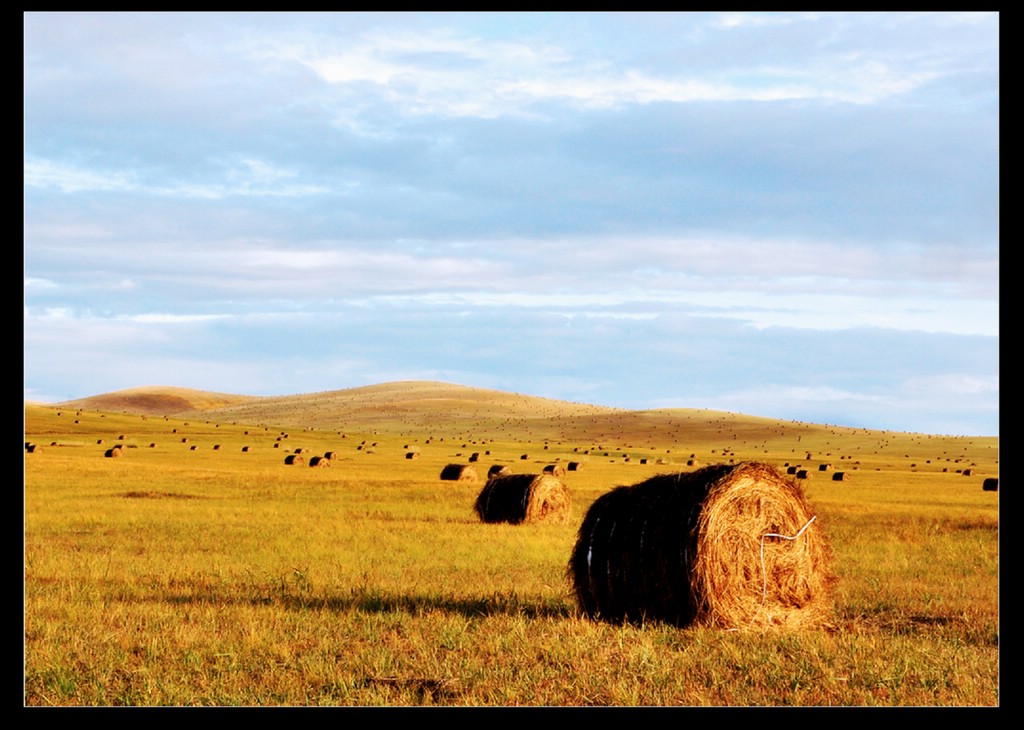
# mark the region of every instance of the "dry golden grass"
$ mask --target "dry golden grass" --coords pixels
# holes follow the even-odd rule
[[[627,412],[433,384],[392,385],[209,407],[217,398],[192,395],[196,408],[173,416],[129,409],[25,405],[25,439],[43,447],[25,455],[25,702],[32,705],[557,705],[598,704],[629,705],[995,705],[999,703],[998,493],[982,491],[983,478],[998,475],[998,438],[929,436],[786,422],[698,410]],[[813,474],[801,487],[834,551],[835,609],[829,628],[779,637],[698,627],[610,626],[580,618],[564,573],[577,527],[590,504],[610,489],[662,473],[686,471],[691,456],[703,464],[760,461],[784,471],[792,464]],[[440,481],[443,466],[466,461],[479,452],[481,472],[498,463],[517,473],[539,473],[547,464],[575,461],[586,466],[562,477],[573,499],[567,523],[483,524],[473,510],[480,484]],[[285,466],[285,456],[300,447],[309,454],[338,453],[331,469]],[[843,483],[817,471],[823,462],[852,476]],[[120,442],[124,457],[105,460],[102,452]]]

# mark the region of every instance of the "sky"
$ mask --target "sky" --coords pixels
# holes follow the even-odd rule
[[[167,385],[246,395],[297,395],[402,380],[433,380],[620,408],[704,408],[816,423],[938,434],[999,435],[999,14],[995,13],[29,13],[24,13],[24,399],[57,402],[138,386]]]

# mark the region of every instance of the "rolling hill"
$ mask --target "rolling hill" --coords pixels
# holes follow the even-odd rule
[[[434,381],[402,381],[323,392],[267,397],[234,395],[162,386],[133,388],[63,403],[58,406],[157,416],[167,416],[314,429],[343,429],[366,432],[427,435],[442,434],[489,438],[598,440],[627,437],[650,444],[671,443],[690,438],[714,439],[717,433],[732,440],[738,436],[759,442],[825,430],[832,427],[700,409],[631,410],[585,404]]]

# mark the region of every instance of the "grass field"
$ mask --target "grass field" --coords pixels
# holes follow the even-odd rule
[[[431,384],[394,385],[277,399],[228,399],[193,393],[132,393],[133,399],[25,408],[25,440],[39,447],[24,457],[24,704],[31,706],[183,705],[226,706],[338,705],[573,706],[841,705],[990,706],[999,705],[998,493],[981,489],[984,478],[998,475],[998,439],[880,432],[694,410],[632,412]],[[810,471],[802,486],[832,547],[837,580],[832,617],[818,629],[796,633],[607,624],[583,618],[575,604],[565,569],[587,506],[611,488],[665,472],[691,470],[697,464],[752,460]],[[472,510],[488,467],[498,462],[518,473],[539,473],[548,463],[581,463],[563,477],[573,500],[568,524],[483,524]],[[476,483],[441,481],[438,474],[448,463],[465,463],[477,453]],[[338,453],[330,468],[284,465],[285,456],[301,448],[308,454]],[[120,442],[123,456],[106,459],[103,452]]]

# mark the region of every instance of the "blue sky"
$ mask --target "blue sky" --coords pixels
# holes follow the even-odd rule
[[[250,395],[310,393],[396,380],[436,380],[624,408],[698,407],[814,422],[933,433],[998,436],[999,209],[999,16],[995,13],[282,13],[25,13],[24,17],[24,234],[25,398],[53,402],[143,385],[171,385]]]

